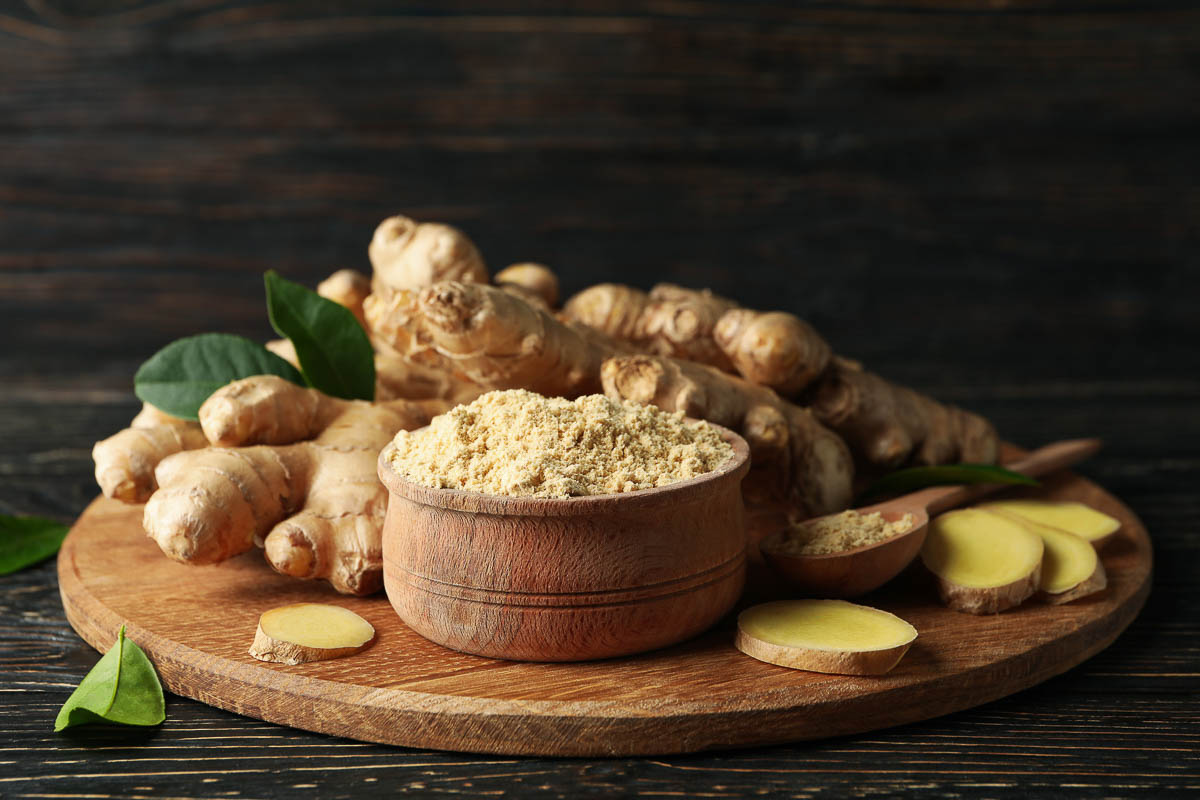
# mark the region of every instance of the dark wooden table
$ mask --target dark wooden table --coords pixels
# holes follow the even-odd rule
[[[94,495],[90,443],[120,428],[136,410],[130,377],[142,359],[173,338],[207,329],[269,337],[259,277],[268,267],[311,283],[338,266],[366,267],[365,245],[376,222],[396,210],[463,226],[495,267],[530,258],[555,265],[570,291],[601,280],[703,284],[751,304],[803,313],[842,351],[892,377],[992,416],[1008,439],[1028,445],[1074,436],[1104,436],[1107,449],[1081,470],[1129,503],[1146,522],[1158,552],[1154,589],[1143,615],[1109,650],[1063,676],[997,703],[925,723],[834,741],[681,757],[608,760],[511,759],[395,749],[288,730],[170,696],[167,723],[150,733],[107,729],[52,734],[56,710],[98,657],[65,624],[52,562],[0,579],[0,797],[336,797],[362,794],[701,797],[1176,797],[1200,791],[1200,591],[1196,590],[1200,424],[1200,8],[1175,0],[1133,3],[1048,0],[822,4],[583,1],[566,14],[554,4],[253,3],[33,0],[0,4],[0,511],[72,519]]]

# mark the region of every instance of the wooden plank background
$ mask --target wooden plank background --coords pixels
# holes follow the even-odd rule
[[[921,0],[841,3],[691,2],[463,3],[3,0],[0,11],[0,512],[74,517],[94,494],[89,444],[119,428],[135,410],[129,379],[141,360],[172,338],[208,329],[268,337],[260,274],[270,267],[310,284],[338,266],[366,267],[365,248],[375,223],[397,210],[462,226],[495,268],[529,258],[554,265],[569,292],[601,280],[703,284],[753,305],[787,308],[807,316],[841,350],[889,376],[991,415],[1008,438],[1027,445],[1073,436],[1104,435],[1109,448],[1083,470],[1132,505],[1149,527],[1159,556],[1155,589],[1143,618],[1107,652],[1049,684],[984,708],[903,729],[823,743],[678,758],[599,761],[484,758],[392,749],[279,729],[172,697],[167,724],[150,734],[108,730],[51,734],[54,713],[97,656],[65,626],[50,563],[0,581],[0,796],[328,797],[404,790],[419,795],[624,796],[758,796],[1163,797],[1195,793],[1200,732],[1197,561],[1200,370],[1200,7],[1176,0]]]

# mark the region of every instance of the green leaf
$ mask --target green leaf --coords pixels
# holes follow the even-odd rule
[[[68,527],[52,520],[30,516],[20,517],[0,515],[0,575],[5,575],[35,564],[49,557],[58,551],[68,531]]]
[[[304,376],[311,386],[333,396],[349,399],[373,400],[375,388],[374,352],[366,333],[350,310],[321,296],[301,285],[287,280],[272,270],[264,275],[270,321],[276,332],[292,341]]]
[[[240,336],[217,333],[207,333],[176,340],[160,350],[140,367],[134,378],[135,392],[138,398],[173,416],[197,421],[199,407],[213,392],[232,381],[263,374],[276,375],[303,386],[303,377],[292,365],[255,342]]]
[[[909,468],[895,471],[884,476],[869,486],[860,496],[858,503],[886,496],[904,494],[931,486],[990,483],[1039,486],[1038,481],[1030,477],[999,466],[987,464],[952,464]]]
[[[121,626],[115,645],[104,655],[84,678],[60,710],[55,723],[55,732],[77,725],[104,722],[127,725],[150,726],[159,724],[165,720],[165,704],[162,688],[152,663],[137,644],[125,638],[125,627]]]

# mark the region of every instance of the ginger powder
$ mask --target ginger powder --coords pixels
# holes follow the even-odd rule
[[[557,498],[628,492],[667,485],[712,472],[732,456],[733,450],[708,423],[686,421],[681,413],[616,401],[599,394],[571,400],[544,397],[526,390],[492,391],[433,419],[428,427],[414,432],[400,431],[395,437],[389,464],[406,479],[427,487],[456,489],[495,495]]]
[[[787,555],[802,556],[833,554],[882,541],[912,529],[914,522],[913,514],[907,514],[895,521],[887,521],[880,512],[861,513],[852,509],[837,514],[799,523],[792,526],[776,551]]]

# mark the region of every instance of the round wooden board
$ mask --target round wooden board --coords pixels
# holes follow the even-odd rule
[[[915,568],[862,602],[894,612],[916,626],[920,637],[899,665],[885,677],[867,678],[825,675],[787,669],[753,660],[733,648],[733,616],[705,635],[666,650],[608,661],[558,664],[507,662],[459,654],[422,639],[399,620],[383,596],[362,599],[338,595],[326,586],[273,574],[256,552],[213,567],[190,567],[167,560],[141,531],[141,509],[98,498],[80,517],[64,544],[57,563],[67,620],[84,639],[103,652],[114,642],[119,626],[150,655],[169,691],[241,714],[308,730],[381,743],[484,753],[575,756],[664,754],[777,743],[857,733],[930,718],[995,700],[1063,672],[1108,646],[1135,617],[1149,592],[1152,556],[1147,530],[1128,508],[1096,485],[1066,473],[1047,482],[1043,491],[1053,497],[1078,499],[1121,519],[1123,530],[1102,552],[1110,583],[1105,592],[1064,606],[1031,603],[994,617],[975,617],[941,608],[928,579]],[[356,611],[377,627],[377,640],[367,651],[348,658],[296,666],[264,664],[246,654],[262,610],[299,601],[334,602]],[[759,564],[753,568],[743,605],[785,595]]]

